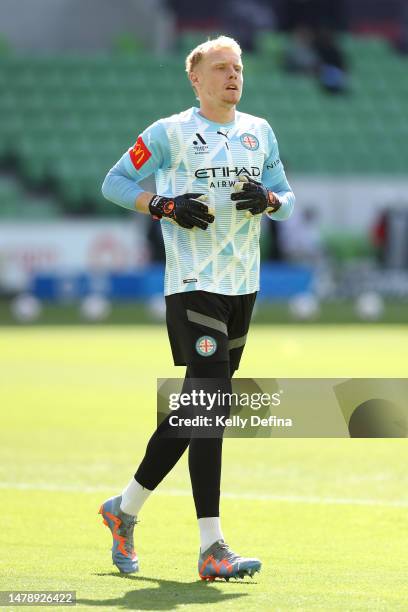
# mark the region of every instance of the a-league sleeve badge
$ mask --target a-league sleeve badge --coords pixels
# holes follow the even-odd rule
[[[141,136],[139,136],[133,148],[129,150],[129,154],[132,162],[136,170],[141,170],[140,169],[148,160],[151,156],[151,153],[145,144]]]

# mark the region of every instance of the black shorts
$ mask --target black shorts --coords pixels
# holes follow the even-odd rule
[[[169,338],[175,365],[185,365],[205,361],[219,362],[224,361],[230,362],[230,370],[237,370],[243,351],[257,293],[230,296],[202,291],[191,291],[184,293],[178,293],[166,296],[166,319]]]

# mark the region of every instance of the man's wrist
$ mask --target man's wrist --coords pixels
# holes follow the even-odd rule
[[[162,217],[161,211],[160,211],[158,206],[157,206],[160,201],[161,197],[156,194],[150,199],[148,206],[149,211],[151,215],[154,219],[161,219]]]
[[[278,197],[273,191],[267,190],[267,194],[269,204],[265,211],[268,214],[276,212],[281,206],[281,203]]]
[[[168,217],[173,217],[174,215],[175,204],[174,199],[163,196],[157,195],[153,195],[149,203],[149,209],[150,213],[154,219],[161,219],[163,216]]]
[[[150,214],[149,205],[151,201],[155,194],[154,194],[150,192],[142,192],[137,196],[135,204],[135,210],[140,213],[146,214]]]

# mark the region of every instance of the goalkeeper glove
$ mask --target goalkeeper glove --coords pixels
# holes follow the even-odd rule
[[[235,193],[231,193],[231,200],[236,201],[236,210],[248,210],[247,217],[265,212],[270,213],[275,212],[280,208],[281,203],[275,193],[269,190],[260,183],[244,174],[234,186]]]
[[[201,193],[186,193],[172,198],[168,198],[156,195],[149,201],[149,209],[150,213],[154,219],[168,219],[187,229],[191,229],[195,227],[206,230],[209,223],[214,223],[214,215],[208,211],[208,206],[202,203],[207,199],[207,196]]]
[[[208,206],[202,202],[208,198],[204,194],[196,193],[187,193],[173,198],[155,195],[149,203],[149,210],[152,216],[157,219],[166,218],[175,222],[183,228],[191,229],[195,227],[206,230],[209,223],[214,223],[214,215],[209,213]]]

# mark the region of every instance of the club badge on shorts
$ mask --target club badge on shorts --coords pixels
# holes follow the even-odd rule
[[[247,149],[253,151],[257,150],[259,147],[259,142],[256,136],[252,134],[248,133],[243,133],[240,137],[240,141],[243,146]]]
[[[201,336],[196,342],[195,347],[198,354],[204,357],[208,357],[212,355],[216,352],[217,348],[217,342],[213,337],[209,336]]]

